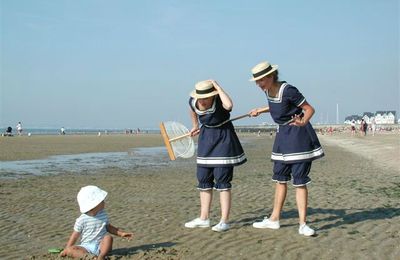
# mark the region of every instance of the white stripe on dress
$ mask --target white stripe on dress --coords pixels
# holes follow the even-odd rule
[[[223,165],[236,164],[241,162],[245,160],[246,158],[245,154],[243,152],[241,155],[232,157],[197,157],[197,164],[203,164],[208,165],[219,164]]]
[[[287,161],[293,161],[309,159],[320,156],[321,155],[324,153],[321,147],[318,148],[311,151],[298,153],[285,154],[279,153],[272,153],[271,158],[272,160]]]

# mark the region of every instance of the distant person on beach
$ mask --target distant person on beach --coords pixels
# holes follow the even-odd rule
[[[12,132],[12,128],[10,125],[8,128],[7,126],[5,133],[2,135],[7,136],[13,136]]]
[[[60,132],[61,135],[65,135],[66,133],[65,132],[65,128],[63,127],[61,127]]]
[[[375,136],[376,128],[376,122],[375,118],[372,118],[371,123],[372,136]]]
[[[95,186],[86,186],[81,188],[77,196],[78,203],[80,208],[81,216],[77,218],[74,226],[74,230],[69,239],[64,250],[60,254],[61,257],[67,256],[75,258],[82,258],[89,254],[97,256],[97,259],[104,259],[112,248],[113,238],[109,233],[122,237],[130,239],[133,237],[133,233],[124,232],[110,224],[105,208],[105,203],[104,201],[107,195],[107,192]],[[74,245],[80,236],[81,238],[80,245]]]
[[[269,217],[265,217],[262,221],[253,223],[253,227],[260,228],[279,229],[280,225],[279,221],[287,193],[287,183],[293,178],[292,184],[296,189],[296,200],[299,217],[299,227],[298,231],[300,235],[311,236],[316,232],[306,224],[308,193],[307,185],[312,181],[309,177],[312,161],[325,156],[317,136],[310,122],[309,122],[315,111],[296,87],[278,79],[278,66],[265,62],[261,62],[251,69],[253,76],[250,80],[255,82],[266,95],[269,105],[268,109],[274,122],[278,124],[278,128],[273,147],[271,158],[274,163],[272,179],[276,184],[274,204],[272,213]],[[250,110],[250,116],[259,116],[261,108]]]
[[[366,135],[368,126],[367,122],[363,119],[361,121],[361,127],[360,125],[361,131],[364,135],[365,137]]]
[[[329,135],[333,135],[333,128],[331,125],[328,129],[328,131]]]
[[[356,127],[355,120],[353,119],[350,124],[351,126],[351,135],[354,136],[356,131],[356,129],[355,125]]]
[[[23,131],[21,122],[18,122],[17,127],[16,125],[16,130],[18,135],[22,135],[22,131]]]
[[[200,217],[184,224],[186,228],[203,228],[210,227],[210,221],[209,217],[211,204],[213,195],[213,189],[219,191],[221,210],[221,218],[219,223],[211,228],[214,231],[221,232],[229,229],[228,223],[231,206],[231,192],[234,166],[240,165],[246,162],[246,158],[240,142],[235,132],[233,124],[229,120],[233,104],[231,99],[228,95],[216,81],[212,80],[200,81],[195,85],[195,89],[190,95],[189,103],[190,109],[190,113],[193,127],[190,132],[192,137],[198,135],[197,168],[198,189],[200,192]],[[199,121],[202,126],[199,129]]]

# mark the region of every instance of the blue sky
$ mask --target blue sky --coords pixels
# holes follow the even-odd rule
[[[400,114],[399,72],[399,0],[375,1],[371,0],[305,1],[135,1],[1,0],[1,50],[0,63],[1,75],[0,126],[15,126],[19,120],[26,127],[156,128],[160,121],[176,120],[189,126],[188,95],[198,81],[211,78],[216,79],[230,95],[234,102],[233,117],[266,104],[265,96],[253,82],[249,82],[251,67],[265,59],[279,66],[280,78],[299,88],[316,111],[312,123],[336,122],[336,104],[339,104],[339,118],[342,123],[345,116],[380,110],[396,110]],[[257,118],[240,120],[236,124],[257,124],[272,121],[268,114]]]

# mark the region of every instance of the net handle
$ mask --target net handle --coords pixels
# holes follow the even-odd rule
[[[188,133],[184,134],[180,136],[179,136],[169,139],[169,142],[172,142],[186,137],[191,135],[191,134],[189,131]]]
[[[244,114],[233,118],[229,120],[230,122],[241,119],[247,117],[251,116],[250,115],[249,113],[245,114]],[[257,110],[258,113],[262,113],[267,112],[269,111],[269,107],[267,107]]]

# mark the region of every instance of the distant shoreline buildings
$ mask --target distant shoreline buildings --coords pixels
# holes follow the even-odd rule
[[[354,120],[356,124],[360,124],[361,120],[363,119],[369,124],[371,123],[374,118],[376,124],[400,124],[400,118],[398,121],[396,118],[396,111],[376,111],[376,113],[366,112],[364,112],[362,116],[358,115],[354,115],[348,116],[345,119],[344,124],[350,124]]]

